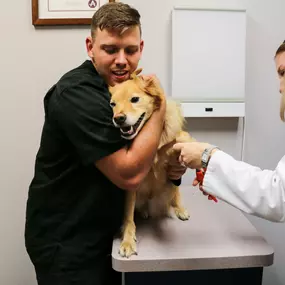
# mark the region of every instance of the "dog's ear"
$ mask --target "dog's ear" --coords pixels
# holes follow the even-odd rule
[[[160,85],[159,81],[156,76],[145,76],[141,77],[145,91],[150,95],[155,96],[162,96],[164,92],[163,91],[162,87]]]
[[[140,77],[142,81],[143,84],[142,84],[144,92],[149,95],[154,97],[154,103],[156,108],[158,109],[160,106],[162,98],[163,95],[164,97],[164,93],[162,88],[158,80],[155,76],[142,76],[144,77]]]
[[[130,75],[130,79],[134,79],[137,78],[137,74],[138,75],[142,72],[142,68],[140,68],[136,70]]]

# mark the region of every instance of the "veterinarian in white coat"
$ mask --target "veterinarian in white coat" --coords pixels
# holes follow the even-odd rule
[[[285,222],[285,155],[279,162],[275,170],[264,170],[241,161],[237,161],[232,156],[206,143],[194,142],[192,143],[179,143],[174,145],[174,149],[181,151],[179,159],[181,163],[192,169],[198,169],[206,167],[203,185],[199,185],[201,190],[218,198],[247,213],[275,222]],[[285,98],[285,40],[276,52],[275,61],[280,83],[281,102],[280,109],[280,117],[284,122]],[[195,179],[192,185],[196,186],[200,183]]]

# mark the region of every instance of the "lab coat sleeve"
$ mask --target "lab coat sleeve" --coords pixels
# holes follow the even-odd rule
[[[285,222],[285,155],[280,161],[274,171],[268,170],[262,170],[259,168],[248,164],[244,162],[235,160],[233,157],[220,150],[213,154],[209,162],[203,183],[203,188],[207,193],[211,194],[233,206],[247,213],[275,222]]]

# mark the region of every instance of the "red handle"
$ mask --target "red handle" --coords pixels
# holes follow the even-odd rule
[[[201,184],[199,185],[203,185],[203,181],[206,169],[199,169],[201,170],[196,169],[196,177],[197,181]],[[208,197],[209,200],[212,200],[217,203],[218,202],[217,198],[212,195],[209,194]]]

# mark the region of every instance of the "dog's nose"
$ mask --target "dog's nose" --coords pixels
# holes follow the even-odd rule
[[[114,119],[115,123],[119,125],[122,125],[126,120],[126,115],[124,114],[119,114],[115,116]]]

